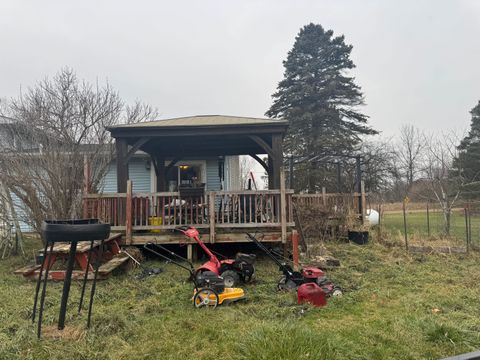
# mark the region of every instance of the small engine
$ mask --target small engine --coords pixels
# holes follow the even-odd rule
[[[198,287],[202,288],[206,287],[210,288],[214,290],[218,293],[222,293],[223,292],[225,288],[224,279],[216,274],[210,271],[205,271],[201,272],[196,275],[196,280]]]

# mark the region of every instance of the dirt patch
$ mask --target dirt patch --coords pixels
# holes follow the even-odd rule
[[[52,325],[48,326],[42,326],[42,337],[50,339],[62,339],[79,340],[85,336],[86,330],[83,328],[72,326],[67,326],[62,330],[58,330],[57,326]]]

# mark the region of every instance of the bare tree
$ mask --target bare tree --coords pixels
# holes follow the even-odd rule
[[[419,129],[412,125],[403,125],[400,129],[399,141],[396,152],[398,163],[398,168],[405,180],[407,188],[407,192],[409,191],[413,183],[421,172],[423,159],[426,149],[426,141],[425,136]]]
[[[433,196],[441,207],[443,216],[443,229],[446,236],[450,235],[451,221],[451,214],[452,210],[460,196],[462,187],[465,185],[465,179],[457,172],[453,171],[453,162],[457,155],[459,140],[460,139],[454,132],[447,134],[443,134],[440,136],[430,137],[426,143],[427,150],[424,163],[424,170],[427,186],[430,192],[427,196]]]
[[[47,78],[9,102],[9,110],[15,121],[7,127],[10,141],[5,141],[0,144],[0,180],[12,194],[20,200],[24,221],[38,231],[41,223],[46,218],[71,218],[80,216],[81,204],[81,196],[84,189],[84,162],[88,162],[90,169],[89,188],[94,191],[99,189],[113,155],[112,139],[106,127],[127,122],[138,122],[156,114],[152,108],[138,102],[132,106],[126,106],[116,91],[107,83],[103,85],[92,85],[79,79],[71,69],[64,68],[51,79]]]
[[[255,165],[255,161],[252,157],[248,156],[240,156],[240,170],[241,184],[241,188],[244,189],[247,187],[247,182],[251,171],[253,171]]]

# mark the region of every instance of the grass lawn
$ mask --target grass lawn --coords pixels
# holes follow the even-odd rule
[[[412,210],[407,212],[407,234],[411,237],[416,237],[425,240],[428,236],[427,215],[425,210]],[[457,245],[465,245],[466,231],[465,218],[463,209],[454,209],[451,215],[451,235],[449,239],[452,243],[457,243]],[[389,211],[384,213],[382,218],[384,231],[389,234],[395,236],[403,237],[404,231],[404,221],[402,211]],[[430,234],[432,238],[437,239],[443,235],[443,214],[438,210],[430,212],[429,216],[430,220]],[[478,235],[480,232],[480,216],[471,216],[472,238],[472,242],[478,244],[479,240]]]
[[[257,284],[245,286],[248,302],[208,311],[195,310],[190,301],[192,286],[185,281],[185,273],[171,265],[162,264],[164,274],[139,281],[130,274],[120,275],[99,283],[93,314],[93,328],[84,332],[86,315],[75,316],[80,284],[73,285],[65,335],[61,340],[47,335],[48,327],[57,323],[61,284],[50,283],[47,295],[44,339],[36,340],[35,328],[29,320],[33,301],[34,283],[12,274],[13,270],[25,262],[18,257],[0,261],[0,359],[274,359],[434,359],[480,349],[480,323],[478,303],[480,292],[478,281],[480,277],[479,254],[457,256],[451,255],[407,256],[401,248],[374,244],[363,247],[347,244],[329,244],[329,248],[342,262],[341,268],[328,275],[346,290],[345,296],[330,301],[327,307],[317,308],[295,305],[295,294],[281,294],[274,291],[278,272],[268,260],[259,261]]]

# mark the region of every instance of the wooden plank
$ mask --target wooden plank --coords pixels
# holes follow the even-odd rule
[[[209,220],[210,238],[209,237],[210,243],[215,243],[215,192],[210,192],[208,195],[209,216]]]
[[[125,254],[121,254],[121,256],[119,255],[114,256],[112,259],[105,263],[100,266],[98,271],[102,274],[106,274],[111,272],[129,260],[129,257],[125,256],[123,255]]]
[[[365,184],[363,180],[361,182],[361,197],[362,211],[361,215],[362,223],[365,223],[366,219],[366,208],[367,204],[366,203]]]
[[[285,174],[282,166],[280,170],[280,215],[281,229],[281,233],[282,243],[286,243],[287,239],[287,226],[286,211],[287,213],[286,207],[286,203],[285,182]]]
[[[127,188],[126,209],[126,243],[127,245],[131,243],[132,237],[132,218],[133,214],[132,209],[132,181],[128,179],[127,184]]]
[[[27,276],[28,275],[39,269],[40,269],[40,265],[31,265],[20,268],[14,271],[14,274]]]
[[[272,190],[250,190],[230,191],[215,191],[215,192],[218,196],[229,195],[261,195],[276,194],[280,194],[280,190],[279,189],[276,189]],[[292,194],[295,192],[291,189],[286,189],[286,193]],[[207,194],[209,193],[207,190]]]
[[[124,198],[126,197],[126,193],[92,193],[90,194],[85,194],[82,196],[86,199],[93,199],[112,198]]]
[[[132,245],[141,245],[152,242],[160,244],[177,244],[181,243],[194,244],[194,240],[185,239],[185,236],[177,234],[163,234],[159,235],[134,235],[132,239]],[[244,233],[216,233],[215,243],[220,243],[251,242]],[[263,238],[258,240],[264,242],[281,242],[281,232],[279,231],[274,232],[264,231],[262,232]],[[291,232],[287,232],[287,237],[291,236]],[[204,234],[201,238],[203,241],[206,235]]]
[[[70,249],[70,243],[68,242],[59,242],[54,245],[53,249],[53,253],[69,253]],[[77,247],[76,252],[78,253],[82,253],[88,251],[90,248],[90,241],[79,241]],[[113,235],[111,235],[108,239],[104,240],[105,245],[106,244],[111,241],[116,240],[120,240],[122,236],[121,232]],[[94,241],[94,245],[92,246],[96,247],[100,245],[101,241],[97,240],[98,241]],[[40,252],[38,253],[43,253],[43,249],[38,251]]]
[[[167,197],[171,196],[172,197],[177,197],[180,195],[179,192],[134,192],[132,195],[133,198],[138,197],[152,197],[150,196],[159,197]]]

